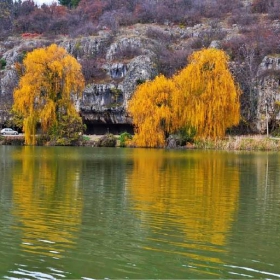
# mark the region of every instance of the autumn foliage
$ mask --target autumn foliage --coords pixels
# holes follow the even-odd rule
[[[173,95],[173,101],[172,105],[174,112],[172,123],[175,131],[185,126],[194,128],[196,132],[196,138],[209,138],[214,139],[223,137],[227,128],[239,124],[239,108],[240,110],[239,97],[240,93],[239,89],[235,84],[232,76],[228,68],[228,60],[226,55],[223,51],[212,48],[193,53],[189,59],[189,65],[173,78],[176,85],[176,90]]]
[[[165,143],[166,132],[170,131],[171,123],[170,125],[171,117],[171,93],[175,91],[174,83],[170,80],[161,75],[157,77],[153,81],[149,81],[139,86],[129,104],[128,110],[131,114],[136,128],[136,133],[134,137],[134,140],[137,146],[144,147],[162,147]]]
[[[23,128],[25,132],[25,138],[26,144],[35,145],[35,140],[36,127],[39,122],[44,132],[47,132],[57,127],[64,116],[78,116],[73,103],[73,98],[77,97],[81,94],[84,87],[84,81],[80,65],[75,58],[68,54],[65,49],[54,44],[46,48],[40,48],[28,53],[23,62],[24,68],[24,73],[20,80],[19,86],[14,92],[14,103],[13,110],[24,117]]]
[[[170,133],[175,133],[181,130],[195,130],[195,139],[216,139],[224,136],[227,128],[238,124],[240,115],[239,113],[240,107],[239,101],[240,91],[233,78],[228,68],[228,59],[226,55],[223,51],[211,48],[195,52],[189,58],[189,65],[176,75],[169,79],[162,76],[156,77],[156,79],[145,83],[139,86],[129,104],[128,110],[132,116],[136,131],[134,139],[135,145],[141,147],[161,147],[165,145],[166,136]]]
[[[182,230],[186,233],[188,237],[194,240],[194,244],[199,245],[201,241],[205,241],[220,245],[225,244],[227,235],[231,226],[232,217],[236,214],[240,189],[239,170],[234,163],[231,169],[226,168],[226,162],[235,160],[228,154],[226,158],[220,154],[215,154],[215,157],[198,152],[184,154],[183,158],[177,152],[171,152],[167,153],[163,151],[147,150],[134,149],[131,153],[133,164],[133,169],[128,175],[127,191],[135,202],[134,206],[136,210],[142,213],[146,213],[147,220],[145,222],[155,225],[159,223],[158,216],[156,216],[157,221],[152,219],[153,215],[148,214],[156,212],[163,216],[167,213],[172,213],[172,216],[179,226],[178,230]],[[217,185],[217,177],[221,180],[225,180],[228,184],[221,184]],[[159,230],[163,230],[167,227],[162,223]],[[186,203],[186,201],[193,201],[193,203]],[[187,184],[191,179],[191,183]]]

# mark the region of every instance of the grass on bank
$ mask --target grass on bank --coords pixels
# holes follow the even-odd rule
[[[228,150],[235,150],[258,151],[280,151],[280,138],[272,137],[268,137],[261,135],[250,135],[248,136],[230,136],[224,139],[214,141],[208,140],[195,142],[193,148],[202,149],[207,149]]]
[[[184,146],[179,148],[194,149],[201,149],[224,150],[232,150],[255,151],[280,151],[280,138],[274,137],[267,137],[263,135],[247,135],[245,136],[229,136],[223,139],[214,141],[214,140],[195,141],[194,143],[187,142]],[[131,139],[131,135],[127,133],[123,135],[114,135],[110,134],[101,136],[92,136],[84,135],[82,140],[80,144],[81,146],[110,147],[129,147],[129,143]],[[15,145],[19,146],[24,145],[24,136],[0,136],[0,145]],[[40,146],[41,145],[47,144],[43,141],[38,141]],[[38,140],[42,140],[39,136]],[[128,141],[127,146],[125,141]]]

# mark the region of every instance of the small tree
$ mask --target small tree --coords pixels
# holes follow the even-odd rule
[[[54,44],[46,48],[40,48],[28,53],[23,62],[24,68],[24,73],[20,80],[19,86],[14,92],[14,103],[13,110],[24,117],[23,128],[25,132],[25,140],[26,144],[35,145],[35,139],[36,125],[40,123],[45,133],[51,133],[53,127],[58,127],[64,116],[78,116],[72,98],[77,97],[81,94],[84,87],[84,79],[81,71],[81,67],[74,57],[68,54],[65,49]]]

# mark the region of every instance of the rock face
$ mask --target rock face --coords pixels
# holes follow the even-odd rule
[[[131,124],[131,120],[126,113],[127,104],[133,93],[137,85],[142,82],[153,78],[156,73],[151,58],[145,55],[141,55],[133,59],[128,64],[118,63],[114,63],[109,69],[108,74],[112,80],[112,83],[102,84],[89,84],[84,91],[80,106],[80,112],[84,119],[93,123],[126,124]]]
[[[263,60],[259,67],[258,72],[258,90],[257,88],[258,96],[257,112],[256,127],[257,131],[261,133],[265,133],[267,126],[267,117],[268,119],[269,127],[280,122],[280,85],[280,56],[278,57],[266,56]]]
[[[106,64],[103,65],[103,69],[106,71],[107,83],[93,83],[87,85],[80,103],[80,113],[88,127],[92,127],[98,124],[104,124],[104,127],[111,125],[117,125],[120,127],[124,125],[132,125],[131,118],[128,116],[126,111],[129,99],[130,99],[137,85],[147,80],[154,78],[157,73],[155,64],[153,61],[153,53],[150,51],[145,49],[145,47],[137,37],[126,39],[123,38],[111,45],[108,49],[106,56]],[[140,48],[142,54],[135,52],[136,56],[128,60],[118,60],[118,56],[117,54],[128,48],[133,50]],[[117,133],[128,129],[125,126]]]
[[[126,112],[128,101],[131,97],[137,85],[144,81],[154,78],[157,73],[156,69],[156,65],[153,60],[154,54],[150,49],[151,45],[147,39],[136,36],[130,36],[129,38],[122,36],[112,43],[109,35],[106,32],[96,37],[90,37],[77,40],[62,42],[61,46],[65,47],[68,51],[79,58],[85,56],[87,57],[96,55],[100,52],[106,50],[106,59],[101,68],[106,74],[104,78],[106,82],[98,83],[91,83],[86,86],[82,98],[79,103],[79,111],[89,129],[92,133],[105,133],[99,127],[98,131],[93,128],[97,125],[101,126],[104,125],[105,130],[113,126],[119,126],[119,130],[127,130],[126,125],[132,125],[131,119]],[[118,55],[129,51],[132,56],[128,59],[124,59]]]
[[[87,57],[92,57],[97,55],[107,49],[108,47],[111,43],[112,38],[110,33],[101,31],[97,36],[92,36],[73,39],[71,39],[65,38],[57,42],[56,43],[63,47],[71,54],[79,59],[86,56]]]
[[[180,51],[190,48],[196,38],[209,33],[212,29],[204,23],[184,28],[173,26],[145,25],[138,24],[119,30],[118,35],[106,30],[101,30],[96,36],[92,36],[72,39],[66,36],[57,37],[53,40],[38,37],[29,39],[18,38],[11,38],[4,42],[0,42],[0,58],[6,61],[5,69],[0,70],[0,128],[9,116],[8,112],[11,106],[13,89],[17,86],[18,80],[14,66],[15,62],[21,62],[26,54],[36,48],[43,47],[55,43],[63,47],[81,62],[93,60],[98,66],[94,78],[90,79],[83,93],[82,98],[76,101],[76,107],[88,129],[88,133],[102,134],[109,131],[115,133],[132,130],[131,118],[127,115],[127,106],[137,86],[143,82],[152,79],[158,74],[157,70],[160,66],[159,55],[161,48]],[[280,102],[279,82],[280,76],[280,57],[266,56],[259,67],[257,93],[257,116],[254,125],[255,131],[264,133],[266,129],[266,109],[268,109],[269,122],[280,122],[279,106]],[[229,38],[238,31],[234,26],[223,31]],[[213,40],[210,47],[220,48],[221,44],[220,40]],[[95,67],[94,63],[89,67]]]
[[[9,86],[7,80],[12,81],[16,80],[14,67],[14,63],[22,60],[26,52],[39,47],[44,47],[52,43],[55,43],[63,47],[79,61],[99,57],[104,57],[102,64],[99,68],[103,75],[101,80],[87,84],[81,99],[76,101],[76,107],[91,133],[103,133],[110,129],[114,126],[114,132],[128,131],[129,126],[132,132],[132,122],[126,111],[128,103],[137,85],[147,80],[153,79],[157,73],[157,66],[155,62],[155,55],[152,50],[153,46],[155,42],[138,34],[122,35],[113,39],[110,32],[100,31],[98,35],[94,36],[72,39],[65,37],[56,40],[52,42],[47,40],[38,38],[34,39],[13,41],[14,39],[4,45],[0,44],[2,57],[7,63],[6,69],[0,73],[1,81],[1,89],[0,96],[9,96],[12,100],[13,87]],[[0,123],[6,120],[2,118]],[[98,130],[93,128],[98,126]],[[130,57],[126,57],[127,53]]]
[[[144,81],[151,79],[155,76],[156,71],[149,56],[141,55],[131,60],[128,64],[118,63],[113,63],[108,72],[112,80],[112,83],[102,84],[90,84],[85,88],[80,105],[80,110],[83,117],[88,120],[96,121],[100,121],[112,123],[127,123],[129,119],[127,117],[125,111],[128,101],[131,97],[137,85]],[[104,113],[104,118],[100,116]],[[114,114],[118,114],[115,117]]]

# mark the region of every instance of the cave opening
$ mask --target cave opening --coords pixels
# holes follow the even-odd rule
[[[131,134],[133,134],[133,125],[131,124],[103,124],[99,124],[88,122],[84,122],[86,125],[86,129],[85,134],[92,135],[103,135],[109,133],[116,135],[123,134],[121,133],[127,132]]]

